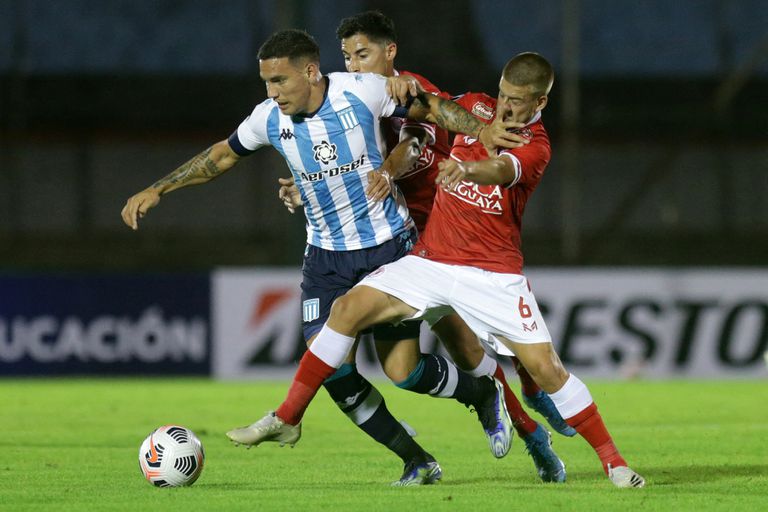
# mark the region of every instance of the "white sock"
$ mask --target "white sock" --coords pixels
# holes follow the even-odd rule
[[[355,341],[355,337],[350,337],[339,333],[324,325],[319,333],[308,349],[326,364],[335,368],[339,368],[346,358]]]
[[[483,357],[478,365],[472,370],[467,372],[474,377],[493,376],[495,372],[498,365],[497,361],[484,352]]]
[[[558,411],[564,419],[573,417],[593,403],[593,400],[589,391],[585,384],[573,374],[571,374],[566,382],[559,390],[554,393],[549,394]]]

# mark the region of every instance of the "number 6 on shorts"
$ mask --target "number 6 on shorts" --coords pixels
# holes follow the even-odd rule
[[[530,307],[524,302],[524,298],[520,295],[519,300],[518,307],[520,315],[523,318],[528,318],[532,316],[532,313]]]

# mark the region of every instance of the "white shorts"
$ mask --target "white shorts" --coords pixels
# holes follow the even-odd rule
[[[472,267],[443,264],[412,255],[408,255],[373,272],[358,284],[375,288],[397,298],[418,311],[412,318],[422,318],[432,326],[441,318],[455,311],[488,347],[501,355],[513,355],[498,337],[503,337],[517,343],[534,343],[551,342],[551,337],[524,275],[496,273]]]

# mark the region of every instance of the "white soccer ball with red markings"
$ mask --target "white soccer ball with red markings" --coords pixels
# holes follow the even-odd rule
[[[142,473],[149,482],[159,487],[174,487],[191,485],[197,480],[203,468],[205,455],[202,444],[192,431],[184,427],[176,425],[168,425],[160,427],[149,434],[142,444],[139,451],[139,465]]]

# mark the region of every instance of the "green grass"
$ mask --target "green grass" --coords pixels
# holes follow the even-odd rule
[[[768,381],[589,382],[590,388],[615,440],[632,467],[648,478],[646,489],[616,490],[603,474],[597,458],[584,440],[555,436],[555,449],[567,463],[568,481],[565,485],[543,484],[536,477],[522,442],[516,438],[509,456],[501,460],[492,459],[474,415],[452,401],[412,395],[383,382],[379,386],[393,412],[419,431],[417,439],[439,460],[444,472],[443,482],[431,487],[399,489],[387,486],[401,473],[401,461],[360,433],[321,391],[305,417],[303,437],[295,449],[266,445],[250,450],[231,446],[222,432],[254,420],[283,399],[288,383],[227,383],[187,379],[82,380],[0,380],[0,510],[207,510],[216,511],[415,510],[515,510],[768,510]],[[190,488],[162,489],[151,486],[140,475],[137,462],[138,446],[151,429],[166,423],[177,423],[195,430],[206,448],[206,467],[197,483]]]

